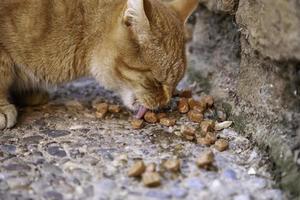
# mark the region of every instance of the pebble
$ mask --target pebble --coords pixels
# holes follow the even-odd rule
[[[216,131],[220,131],[224,129],[229,128],[232,124],[234,122],[230,121],[223,121],[225,122],[217,123],[215,125],[215,129]]]
[[[56,146],[51,146],[47,148],[47,151],[50,155],[60,157],[65,157],[67,155],[65,151],[62,147]]]
[[[172,188],[170,192],[171,192],[172,196],[176,198],[184,198],[188,195],[188,191],[187,190],[183,188],[175,187],[176,188]]]
[[[140,176],[145,172],[146,168],[146,167],[143,161],[138,161],[134,163],[130,168],[128,172],[128,176],[131,177],[136,177]]]
[[[37,144],[45,137],[43,137],[39,135],[33,135],[35,136],[30,136],[23,138],[24,143],[29,144]]]
[[[172,198],[172,194],[171,193],[160,190],[149,190],[151,191],[147,191],[145,194],[145,196],[161,200],[164,199],[170,199]]]
[[[41,132],[44,134],[45,134],[50,137],[55,138],[62,137],[70,134],[70,132],[66,130],[46,130]]]
[[[3,166],[5,170],[6,169],[8,171],[28,171],[32,168],[28,165],[24,164],[13,163],[10,163],[10,164]]]
[[[161,179],[160,175],[156,172],[147,172],[142,175],[142,181],[144,185],[144,186],[149,187],[156,187],[160,185],[161,183]]]
[[[49,191],[47,192],[43,195],[45,199],[50,200],[63,200],[63,195],[61,193],[54,191]]]
[[[230,169],[227,169],[223,171],[223,176],[227,178],[228,179],[233,180],[237,180],[237,176],[235,171]]]
[[[194,178],[190,178],[185,181],[185,184],[188,188],[196,190],[200,190],[199,191],[204,189],[205,187],[204,183],[202,182],[200,178],[196,177],[192,177]]]
[[[5,153],[13,155],[16,154],[16,149],[17,149],[15,145],[0,145],[0,150],[4,152]]]

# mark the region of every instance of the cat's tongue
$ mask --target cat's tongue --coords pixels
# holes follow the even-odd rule
[[[145,114],[148,110],[148,109],[143,106],[140,106],[136,115],[135,114],[135,118],[139,119],[143,118]]]

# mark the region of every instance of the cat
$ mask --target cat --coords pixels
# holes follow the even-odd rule
[[[173,92],[185,73],[186,65],[184,26],[188,18],[198,5],[198,0],[177,0],[165,2],[157,0],[0,0],[0,130],[11,128],[17,123],[17,110],[12,100],[15,99],[24,104],[39,104],[47,98],[46,88],[71,81],[84,76],[92,76],[103,86],[119,94],[125,105],[130,109],[135,110],[139,104],[142,109],[156,109],[165,105],[169,102]]]

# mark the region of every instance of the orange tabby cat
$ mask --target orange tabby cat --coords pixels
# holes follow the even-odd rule
[[[39,103],[36,99],[43,100],[46,95],[44,89],[50,86],[67,82],[83,76],[91,75],[105,87],[118,93],[128,108],[135,109],[136,100],[144,108],[155,109],[168,103],[176,86],[184,74],[186,66],[184,34],[184,24],[186,20],[198,4],[198,0],[176,0],[168,3],[164,3],[158,0],[0,0],[0,129],[10,128],[15,125],[17,116],[16,108],[12,103],[10,97],[14,96],[24,103]],[[24,102],[29,99],[35,99],[35,102]]]

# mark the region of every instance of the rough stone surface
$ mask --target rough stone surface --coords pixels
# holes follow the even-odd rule
[[[189,46],[190,60],[190,66],[188,80],[195,81],[195,87],[199,92],[212,94],[217,100],[216,104],[220,107],[230,121],[234,121],[234,128],[252,138],[263,149],[269,153],[274,164],[275,173],[281,186],[299,196],[300,163],[299,159],[300,151],[300,108],[299,85],[300,81],[299,60],[300,28],[299,1],[282,1],[278,0],[256,1],[240,0],[236,8],[237,12],[230,15],[222,13],[215,9],[216,1],[209,1],[215,6],[210,6],[204,1],[200,1],[208,8],[200,7],[193,20],[194,25],[194,36],[192,42]]]
[[[209,148],[183,139],[175,135],[174,131],[183,125],[196,126],[196,124],[189,122],[185,116],[179,118],[176,126],[171,128],[162,126],[158,124],[149,124],[142,130],[133,130],[128,119],[131,114],[123,108],[119,114],[108,114],[105,119],[96,119],[91,105],[93,100],[107,101],[118,105],[119,101],[112,93],[104,91],[92,80],[82,80],[62,87],[52,94],[52,101],[44,106],[21,109],[19,123],[15,129],[3,131],[0,135],[0,199],[6,200],[21,199],[55,199],[59,200],[94,199],[175,199],[279,199],[287,199],[286,194],[277,188],[271,174],[268,158],[263,154],[246,138],[232,129],[226,129],[219,133],[220,137],[228,139],[230,143],[229,151],[219,152],[214,149],[216,170],[208,171],[198,168],[195,162],[198,156]],[[161,186],[156,188],[145,188],[140,180],[127,176],[128,169],[135,161],[143,158],[146,164],[156,163],[159,173],[163,173]],[[177,174],[162,171],[161,165],[166,160],[176,158],[181,159],[181,172]],[[75,106],[69,109],[64,104],[70,100],[79,101],[83,107],[79,109]],[[253,173],[247,173],[251,169]]]

